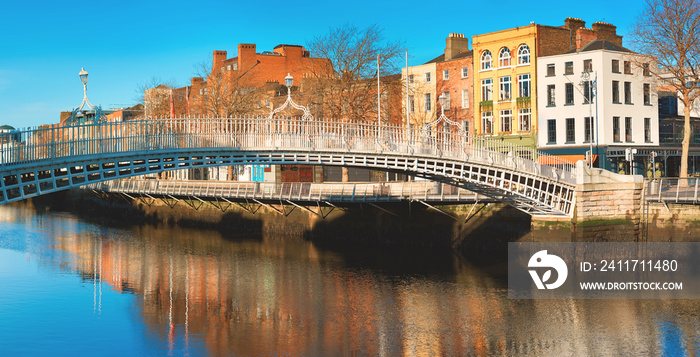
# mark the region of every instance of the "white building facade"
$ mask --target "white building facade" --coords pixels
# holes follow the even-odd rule
[[[592,147],[595,166],[617,172],[630,173],[630,166],[626,159],[626,149],[638,149],[631,170],[641,175],[653,149],[659,145],[659,131],[657,85],[647,68],[655,68],[656,64],[651,57],[640,55],[606,41],[600,40],[593,42],[579,51],[539,58],[537,71],[538,79],[537,83],[539,116],[538,125],[538,148],[568,161],[574,162],[585,158]]]

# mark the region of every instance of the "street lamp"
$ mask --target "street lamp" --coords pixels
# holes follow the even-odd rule
[[[85,105],[87,104],[89,108],[94,110],[95,106],[90,103],[87,97],[87,88],[88,76],[88,72],[83,69],[85,68],[81,68],[81,70],[79,73],[79,77],[83,85],[84,89],[84,97],[82,102],[78,110],[82,110]]]
[[[444,92],[438,97],[438,99],[441,105],[441,115],[435,120],[431,122],[423,124],[423,135],[426,136],[429,128],[438,124],[442,121],[452,126],[458,127],[459,133],[466,136],[466,132],[463,126],[459,123],[451,120],[446,117],[444,113],[444,109],[446,105],[447,97]]]
[[[294,108],[299,110],[303,110],[304,114],[302,116],[302,120],[312,120],[313,117],[308,109],[304,106],[299,105],[294,102],[291,97],[291,91],[293,84],[293,78],[289,72],[288,75],[284,78],[285,82],[285,85],[288,89],[287,94],[287,100],[279,107],[271,111],[267,119],[272,119],[274,115],[284,109],[288,106],[292,106]]]
[[[597,85],[597,73],[593,81],[591,81],[591,69],[585,69],[581,76],[581,81],[579,85],[581,86],[584,93],[584,97],[588,99],[589,109],[589,114],[590,126],[586,129],[590,129],[589,146],[590,146],[589,151],[590,158],[589,165],[592,169],[594,160],[593,157],[593,143],[595,139],[594,123],[593,119],[592,108],[592,103],[597,94],[595,88]]]
[[[81,70],[78,75],[79,75],[80,80],[83,85],[84,95],[83,99],[79,107],[74,110],[71,115],[67,120],[70,124],[77,124],[81,121],[87,117],[92,117],[93,120],[98,121],[102,120],[104,117],[101,107],[91,104],[87,96],[88,72],[82,67]],[[83,113],[83,110],[86,105],[88,110],[95,112],[93,113]]]

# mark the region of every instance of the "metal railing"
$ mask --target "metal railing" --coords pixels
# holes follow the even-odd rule
[[[343,203],[372,202],[393,202],[411,200],[419,200],[429,202],[491,202],[491,198],[446,184],[426,181],[415,182],[351,183],[286,183],[219,181],[188,181],[137,179],[123,179],[90,184],[85,188],[106,192],[161,196],[212,198],[225,198],[233,200],[252,199],[275,201],[286,200],[300,202],[320,202]]]
[[[268,119],[261,117],[255,118],[182,119],[151,119],[68,126],[48,126],[0,133],[0,170],[44,160],[75,159],[81,156],[118,154],[159,150],[182,150],[208,148],[229,148],[239,150],[313,151],[398,154],[465,161],[480,162],[488,165],[505,167],[569,183],[575,183],[575,165],[531,148],[516,145],[503,141],[490,138],[469,136],[458,133],[438,131],[422,133],[422,128],[407,128],[401,125],[381,125],[318,120],[311,121],[281,118]]]
[[[663,178],[661,179],[645,179],[643,196],[646,201],[668,203],[700,204],[699,190],[700,186],[700,178]]]

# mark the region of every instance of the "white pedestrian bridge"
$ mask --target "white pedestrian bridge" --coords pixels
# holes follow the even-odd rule
[[[89,184],[158,172],[214,166],[268,164],[275,165],[290,164],[359,167],[405,174],[460,187],[508,204],[534,215],[572,216],[575,198],[575,165],[527,147],[516,146],[495,138],[473,137],[460,133],[422,128],[418,130],[395,125],[381,125],[318,120],[301,120],[281,118],[200,118],[174,119],[168,118],[94,123],[69,126],[48,126],[2,133],[0,152],[0,204]]]

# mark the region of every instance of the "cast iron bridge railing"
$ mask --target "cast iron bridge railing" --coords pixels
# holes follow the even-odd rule
[[[137,200],[151,207],[158,200],[173,209],[180,202],[197,210],[208,203],[224,212],[230,207],[237,205],[254,214],[262,207],[266,207],[269,211],[287,216],[295,208],[301,208],[323,217],[339,205],[354,204],[368,204],[391,214],[396,214],[376,204],[384,203],[415,202],[454,218],[451,214],[447,213],[433,205],[473,204],[472,209],[478,204],[486,204],[496,202],[492,198],[474,193],[448,184],[428,181],[361,182],[343,183],[336,182],[318,183],[287,182],[283,183],[259,182],[184,180],[132,179],[134,178],[94,183],[83,186],[104,199],[106,194],[117,194],[131,200]],[[308,207],[318,206],[318,210],[312,210]],[[323,207],[330,207],[324,214]]]
[[[502,201],[531,214],[570,216],[573,211],[575,191],[575,165],[544,154],[534,149],[510,144],[500,140],[443,131],[428,131],[395,125],[379,125],[316,120],[249,118],[218,118],[214,119],[156,119],[109,122],[71,126],[46,126],[0,134],[0,204],[91,183],[166,171],[213,166],[268,164],[291,164],[349,166],[403,173],[453,185]]]

